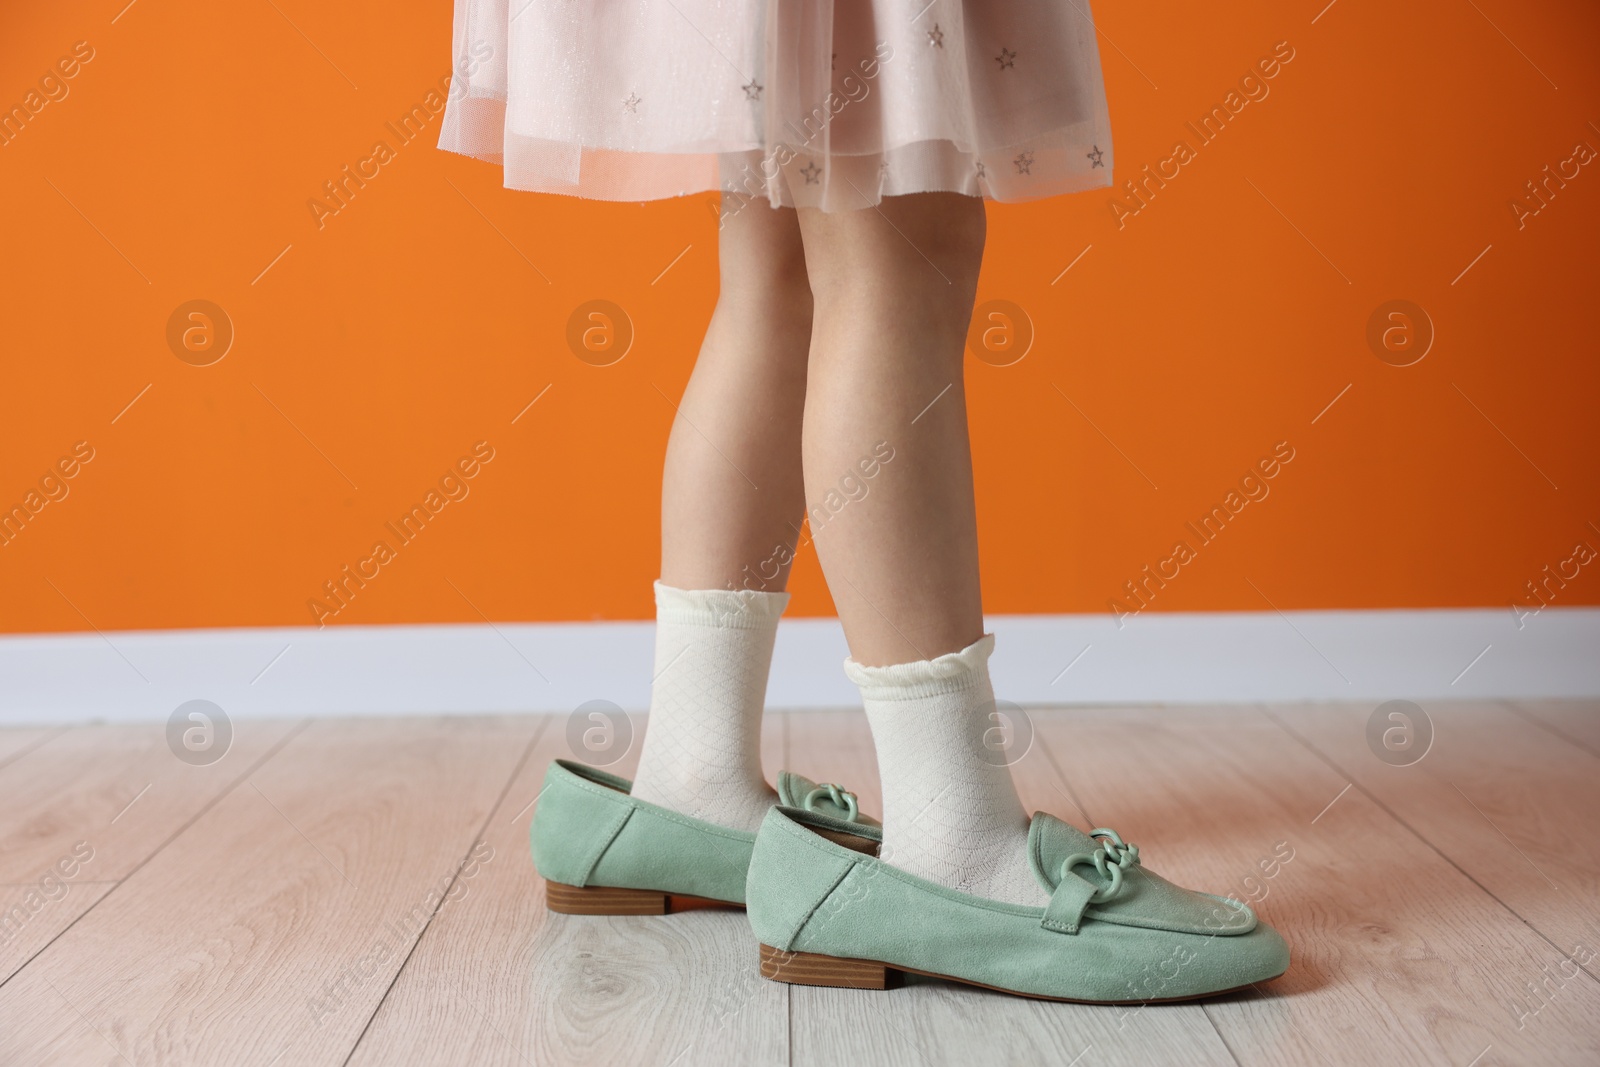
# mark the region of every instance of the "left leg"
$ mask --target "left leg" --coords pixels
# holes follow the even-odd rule
[[[661,581],[679,589],[784,590],[805,504],[801,462],[801,431],[812,320],[812,301],[796,211],[755,200],[726,218],[719,240],[720,295],[670,435],[663,479]]]
[[[721,288],[718,303],[670,434],[663,481],[661,580],[656,584],[657,632],[650,715],[633,793],[641,799],[711,822],[754,831],[774,799],[760,764],[760,724],[777,622],[789,596],[784,590],[804,508],[800,441],[813,307],[796,213],[756,199],[726,218],[719,238]]]

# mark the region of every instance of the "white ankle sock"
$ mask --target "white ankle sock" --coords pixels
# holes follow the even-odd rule
[[[884,845],[880,853],[887,863],[923,878],[974,895],[1030,906],[1043,906],[1050,898],[1031,872],[1027,848],[1029,818],[1020,801],[1007,766],[984,758],[983,733],[993,725],[994,698],[987,663],[995,638],[987,634],[965,649],[924,661],[872,668],[846,658],[845,673],[860,687],[877,753],[883,796]]]
[[[654,582],[657,611],[654,676],[649,717],[632,794],[640,799],[716,824],[754,832],[777,797],[763,776],[760,747],[761,720],[777,625],[790,594],[747,590],[683,590]]]

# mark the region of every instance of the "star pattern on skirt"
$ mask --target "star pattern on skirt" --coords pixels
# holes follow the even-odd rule
[[[1013,161],[1019,174],[1031,174],[1031,166],[1034,161],[1033,153],[1029,150],[1023,150]]]
[[[625,110],[631,113],[637,113],[638,104],[642,102],[636,93],[631,93],[623,102],[622,105]]]
[[[764,86],[756,83],[752,77],[750,82],[742,87],[746,95],[747,101],[759,101]]]
[[[929,40],[931,46],[942,50],[943,46],[943,39],[944,35],[939,25],[936,22],[933,29],[927,33]]]
[[[799,170],[804,177],[807,185],[818,183],[822,168],[818,167],[813,160],[804,167]]]
[[[985,164],[980,160],[975,161],[975,169],[977,177],[986,179],[987,176]]]
[[[1103,167],[1102,157],[1104,153],[1095,144],[1092,151],[1085,156],[1091,160],[1091,169],[1098,167]]]
[[[1001,70],[1014,68],[1014,61],[1018,53],[1010,50],[1006,47],[1002,47],[1001,53],[995,58]]]

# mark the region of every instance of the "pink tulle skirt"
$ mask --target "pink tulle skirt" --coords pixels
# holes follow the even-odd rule
[[[714,190],[831,211],[862,209],[887,196],[946,190],[1010,203],[1111,185],[1110,125],[1092,15],[1083,0],[455,0],[454,71],[439,147],[501,164],[506,187],[613,201],[645,201]]]

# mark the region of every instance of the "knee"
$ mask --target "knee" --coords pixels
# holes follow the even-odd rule
[[[738,262],[723,261],[720,272],[719,307],[738,312],[745,312],[776,327],[787,330],[797,325],[809,326],[813,312],[813,296],[803,256],[790,254],[785,250],[774,250],[772,255],[756,258],[743,258]]]
[[[986,212],[981,198],[957,194],[941,194],[955,198],[948,211],[941,213],[939,223],[931,228],[930,237],[938,251],[958,270],[969,271],[975,277],[985,249],[987,228]]]
[[[781,322],[802,321],[809,323],[813,308],[812,291],[803,254],[799,249],[776,244],[759,255],[722,255],[719,272],[719,305],[746,309],[762,317]]]
[[[931,221],[920,228],[919,236],[928,246],[926,254],[951,283],[975,290],[986,242],[987,225],[984,201],[980,198],[958,194],[927,194],[938,198],[938,209]]]
[[[878,210],[865,209],[837,225],[841,233],[826,235],[840,239],[815,242],[811,249],[810,282],[819,304],[832,304],[881,299],[887,290],[917,300],[926,299],[955,306],[969,305],[975,292],[986,240],[986,219],[981,199],[957,194],[918,194],[884,199]]]

